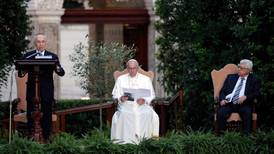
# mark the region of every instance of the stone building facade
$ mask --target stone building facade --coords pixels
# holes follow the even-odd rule
[[[82,5],[78,12],[82,12],[85,14],[90,13],[91,17],[81,17],[80,13],[78,22],[77,18],[72,21],[72,17],[69,16],[69,9],[63,8],[64,4],[68,1],[60,0],[32,0],[28,2],[28,8],[27,12],[31,17],[33,29],[32,36],[28,36],[32,43],[33,41],[34,35],[38,33],[44,33],[47,37],[47,49],[56,53],[59,57],[61,63],[66,71],[66,75],[62,77],[55,76],[55,97],[58,99],[78,99],[86,96],[85,92],[80,87],[79,80],[71,75],[72,66],[72,62],[70,62],[69,57],[73,52],[74,46],[80,42],[87,43],[88,39],[95,40],[101,40],[105,42],[110,42],[115,41],[121,43],[125,43],[125,39],[132,39],[131,34],[137,35],[140,31],[132,31],[131,28],[143,29],[144,34],[140,34],[141,37],[145,36],[145,39],[141,38],[141,46],[146,46],[142,49],[142,55],[138,58],[145,59],[145,70],[152,70],[155,74],[155,79],[153,82],[157,96],[159,97],[164,96],[164,92],[158,80],[160,75],[156,72],[157,60],[155,57],[155,53],[157,48],[155,41],[157,34],[154,28],[154,23],[157,18],[154,11],[154,0],[106,0],[70,0]],[[143,24],[143,28],[140,28],[139,18],[134,19],[128,13],[124,15],[120,13],[124,13],[117,8],[123,8],[120,10],[128,10],[129,13],[135,10],[145,10],[147,18],[147,23]],[[108,15],[108,11],[101,11],[103,21],[100,20],[101,18],[95,15],[103,9],[117,12],[117,19]],[[8,99],[9,93],[9,87],[7,90],[3,89],[4,95],[3,100]],[[123,20],[123,16],[128,16],[128,20],[134,20],[136,21],[128,22]],[[16,97],[16,87],[14,87],[13,93],[13,97]],[[34,44],[30,44],[30,48],[32,48]],[[128,31],[128,35],[124,33]]]

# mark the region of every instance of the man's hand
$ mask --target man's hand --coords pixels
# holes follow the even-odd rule
[[[57,65],[56,68],[56,72],[60,72],[61,70],[60,66]]]
[[[143,98],[139,98],[138,100],[137,98],[137,102],[139,105],[143,105],[145,102],[145,100]]]
[[[239,97],[239,103],[242,104],[243,104],[243,103],[246,99],[248,97],[244,96],[240,96],[242,97]]]
[[[124,102],[128,100],[128,97],[126,96],[121,96],[120,98],[121,102]]]
[[[220,103],[221,106],[223,106],[227,104],[229,102],[226,100],[222,100]]]

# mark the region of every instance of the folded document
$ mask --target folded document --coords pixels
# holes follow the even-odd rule
[[[143,88],[138,89],[124,88],[123,87],[124,95],[129,97],[130,98],[127,100],[132,101],[139,99],[140,98],[151,97],[151,91],[148,89],[141,89]]]

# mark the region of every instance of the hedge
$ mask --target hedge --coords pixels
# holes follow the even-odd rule
[[[117,154],[122,153],[141,154],[152,153],[158,154],[165,153],[194,154],[219,154],[217,153],[228,154],[259,153],[274,153],[274,131],[266,133],[264,132],[259,132],[250,136],[243,136],[238,133],[225,133],[224,136],[216,136],[210,133],[204,132],[196,132],[192,131],[184,133],[177,133],[173,132],[166,136],[158,139],[150,139],[141,141],[140,145],[130,144],[113,144],[109,138],[109,128],[105,131],[96,130],[89,133],[78,139],[73,135],[65,133],[60,134],[52,138],[49,144],[42,144],[23,138],[18,137],[18,135],[14,135],[11,144],[2,139],[0,143],[0,153],[4,154],[23,153],[64,153],[69,154],[80,153],[110,153]]]

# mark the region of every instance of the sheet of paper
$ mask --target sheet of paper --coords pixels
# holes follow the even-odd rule
[[[35,59],[52,59],[52,56],[51,55],[45,56],[41,56],[37,55],[36,54]]]
[[[140,98],[150,97],[151,95],[151,93],[149,89],[141,89],[143,88],[138,89],[124,88],[123,89],[124,93],[130,93],[134,99],[135,100],[139,99]]]

